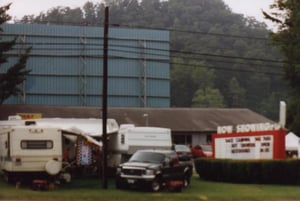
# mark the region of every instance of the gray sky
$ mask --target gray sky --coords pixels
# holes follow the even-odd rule
[[[0,6],[4,5],[11,2],[13,3],[10,10],[9,9],[9,14],[14,18],[19,19],[23,16],[32,14],[37,15],[41,12],[45,12],[49,9],[58,6],[67,6],[72,8],[77,7],[82,7],[88,0],[1,0],[0,2]],[[234,12],[243,14],[246,16],[250,16],[255,17],[258,21],[265,22],[262,15],[261,11],[262,9],[268,11],[269,9],[269,5],[275,1],[273,0],[223,0],[232,10]],[[98,2],[102,0],[90,0],[88,1]],[[273,26],[268,22],[269,27]]]

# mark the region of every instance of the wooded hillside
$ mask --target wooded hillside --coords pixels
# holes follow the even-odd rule
[[[281,56],[271,42],[266,25],[251,18],[246,18],[242,15],[233,13],[222,0],[170,0],[166,1],[154,0],[106,0],[110,13],[110,24],[122,27],[170,30],[171,39],[170,43],[171,85],[171,106],[176,107],[214,107],[249,108],[277,121],[278,115],[279,101],[286,99],[286,89],[283,75]],[[95,4],[88,2],[81,8],[56,7],[37,16],[24,16],[22,23],[46,23],[76,25],[86,25],[103,26],[104,4]]]

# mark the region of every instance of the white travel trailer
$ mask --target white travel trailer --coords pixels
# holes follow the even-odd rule
[[[153,127],[136,127],[132,124],[122,124],[117,134],[110,135],[108,143],[108,149],[110,153],[108,160],[108,166],[112,168],[116,167],[121,163],[127,160],[135,151],[143,149],[166,149],[168,150],[172,148],[171,130],[169,128]]]
[[[55,118],[51,119],[45,119],[29,120],[23,121],[19,119],[4,121],[0,121],[0,167],[7,181],[19,181],[25,178],[41,178],[54,179],[58,178],[70,182],[71,176],[66,169],[70,167],[70,164],[83,162],[87,165],[86,161],[90,161],[90,157],[92,153],[91,147],[83,146],[79,146],[78,142],[78,137],[96,146],[99,151],[102,147],[102,143],[96,140],[95,137],[101,137],[102,133],[102,123],[101,119],[68,119]],[[109,119],[107,127],[108,133],[118,131],[118,125],[114,119]]]
[[[7,181],[14,181],[24,176],[25,172],[27,176],[29,173],[40,174],[52,176],[56,175],[61,172],[63,165],[62,166],[63,158],[63,143],[62,130],[55,127],[38,127],[34,125],[26,126],[22,125],[6,128],[2,128],[0,131],[0,166]]]

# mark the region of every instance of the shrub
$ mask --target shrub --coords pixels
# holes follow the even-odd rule
[[[195,160],[195,167],[196,171],[200,177],[206,180],[226,182],[243,183],[268,184],[300,184],[300,160],[240,160],[218,159],[211,159],[201,158]]]

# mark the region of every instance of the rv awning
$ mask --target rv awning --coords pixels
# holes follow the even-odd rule
[[[66,137],[70,139],[71,140],[73,140],[72,136],[77,136],[85,138],[87,141],[88,142],[97,146],[101,149],[103,144],[87,134],[75,128],[72,129],[62,130]]]

